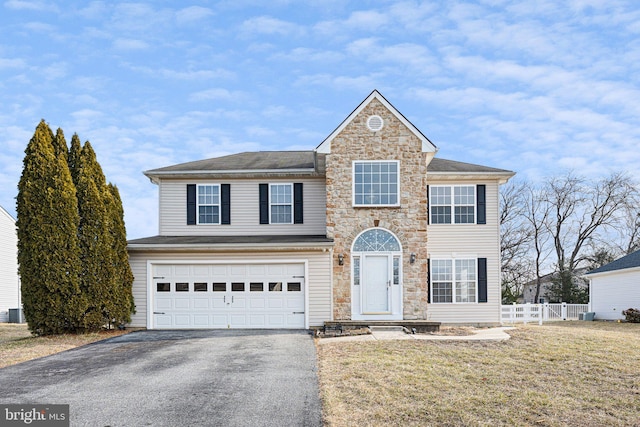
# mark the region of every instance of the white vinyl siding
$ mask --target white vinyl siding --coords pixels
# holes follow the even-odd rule
[[[308,302],[308,314],[309,326],[322,326],[324,321],[332,319],[331,290],[331,263],[330,252],[316,252],[304,251],[300,252],[248,253],[196,253],[190,252],[168,253],[132,251],[130,255],[130,262],[135,279],[133,285],[133,291],[136,308],[136,314],[132,315],[131,327],[147,327],[147,261],[203,262],[222,263],[226,262],[239,263],[281,262],[285,263],[307,261],[308,277],[305,277]]]
[[[199,225],[197,229],[197,235],[213,235],[222,236],[247,235],[326,235],[326,189],[324,179],[296,178],[295,181],[303,183],[304,187],[303,197],[304,215],[304,224],[272,224],[268,227],[261,226],[259,212],[259,184],[264,182],[264,179],[256,180],[251,179],[223,180],[217,181],[230,184],[231,206],[230,218],[231,224],[223,227],[214,225]],[[186,184],[207,183],[204,181],[179,179],[181,180],[162,180],[159,186],[160,211],[159,226],[159,235],[184,236],[193,235],[194,231],[193,226],[187,226],[186,209]],[[291,178],[281,181],[282,184],[291,184]],[[269,183],[278,184],[278,180],[270,178]]]
[[[20,308],[20,295],[18,275],[17,250],[17,231],[14,219],[0,206],[0,322],[7,322],[9,319],[9,309]]]
[[[427,249],[431,260],[440,259],[487,258],[487,303],[464,304],[430,303],[427,310],[429,320],[438,321],[444,324],[499,324],[501,299],[498,209],[498,183],[490,181],[473,182],[474,189],[477,184],[486,184],[486,225],[468,224],[439,224],[435,226],[430,225],[427,232],[428,238]],[[429,182],[430,187],[437,186],[472,185],[467,181],[439,181],[430,177]]]
[[[603,273],[598,274],[594,276],[589,276],[591,285],[590,296],[591,311],[595,312],[595,320],[617,320],[625,318],[621,312],[629,308],[633,308],[640,309],[640,268],[632,268],[630,269],[620,270]]]

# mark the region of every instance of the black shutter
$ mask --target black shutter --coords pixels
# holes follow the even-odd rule
[[[303,224],[303,183],[294,183],[294,224]]]
[[[484,303],[488,302],[487,279],[487,258],[478,258],[478,303]]]
[[[196,184],[187,184],[187,225],[196,225]]]
[[[431,303],[431,260],[429,259],[427,259],[428,268],[427,275],[428,295],[428,303]]]
[[[269,224],[269,184],[259,184],[259,204],[260,224]]]
[[[230,184],[221,184],[221,224],[231,224],[230,213]]]
[[[430,224],[430,200],[429,185],[426,186],[427,196],[427,224]]]
[[[477,185],[477,224],[486,224],[486,185]]]

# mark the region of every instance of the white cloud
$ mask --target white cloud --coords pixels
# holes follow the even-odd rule
[[[4,3],[5,8],[15,10],[26,10],[42,12],[45,11],[56,11],[58,10],[57,6],[51,3],[40,1],[14,0],[9,0]]]
[[[294,35],[298,36],[304,33],[303,27],[296,24],[268,16],[261,16],[248,19],[241,24],[240,29],[242,33],[251,35],[256,34],[269,35],[290,36]]]
[[[13,68],[23,68],[26,66],[26,62],[24,59],[20,58],[0,58],[0,70],[2,69]]]
[[[231,101],[235,103],[248,99],[248,95],[244,92],[240,91],[230,91],[226,89],[222,88],[212,88],[197,92],[191,94],[189,98],[192,101],[205,101],[218,100]]]
[[[143,50],[149,47],[148,43],[142,40],[134,39],[124,39],[120,38],[113,41],[113,47],[117,50]]]
[[[176,13],[176,20],[179,25],[190,25],[197,21],[202,20],[214,14],[211,9],[199,6],[191,6],[178,10]]]

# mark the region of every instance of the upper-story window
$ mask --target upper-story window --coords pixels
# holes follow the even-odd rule
[[[198,224],[220,224],[220,185],[216,184],[211,185],[197,185],[197,200]]]
[[[293,184],[270,184],[270,222],[273,224],[293,224]]]
[[[475,215],[476,209],[476,186],[472,185],[468,186],[430,186],[430,193],[429,197],[430,203],[431,224],[474,224],[476,221]]]
[[[259,208],[260,224],[303,224],[303,183],[265,183],[259,185]]]
[[[354,206],[399,206],[399,161],[353,161],[353,202]]]

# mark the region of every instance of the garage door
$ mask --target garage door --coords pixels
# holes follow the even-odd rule
[[[153,327],[160,329],[209,328],[305,328],[304,264],[295,264],[235,264],[153,265]]]

